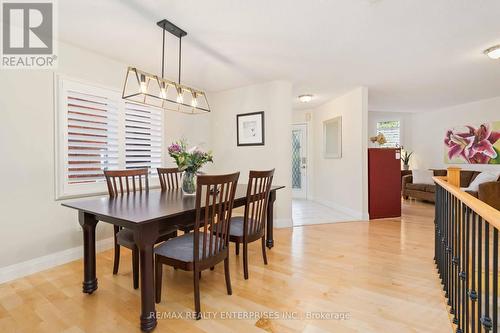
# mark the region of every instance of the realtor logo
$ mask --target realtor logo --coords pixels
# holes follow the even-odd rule
[[[2,59],[1,64],[2,68],[54,68],[54,63],[57,58],[54,53],[54,5],[52,1],[35,1],[29,2],[20,2],[4,1],[2,4]]]

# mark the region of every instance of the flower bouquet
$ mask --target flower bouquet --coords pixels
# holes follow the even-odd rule
[[[212,151],[204,152],[196,147],[193,147],[187,150],[187,144],[185,140],[181,140],[171,144],[168,148],[168,153],[175,161],[180,171],[183,171],[182,180],[182,190],[185,195],[194,195],[196,191],[196,179],[198,170],[205,164],[208,162],[213,162]]]

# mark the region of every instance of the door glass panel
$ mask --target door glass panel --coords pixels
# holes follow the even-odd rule
[[[300,143],[300,138],[301,132],[298,130],[293,130],[292,133],[292,188],[299,189],[301,188],[301,170]]]

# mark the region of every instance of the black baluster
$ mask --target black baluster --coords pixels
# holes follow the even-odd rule
[[[478,332],[481,332],[482,305],[482,218],[478,215],[478,227],[477,250],[478,254],[477,261],[478,266],[477,269],[477,308],[478,318],[477,322]]]
[[[446,297],[448,297],[448,304],[450,307],[451,313],[453,313],[453,307],[452,305],[453,295],[451,292],[452,288],[451,283],[451,278],[453,275],[452,271],[451,254],[451,243],[453,234],[451,226],[452,224],[453,216],[452,214],[451,195],[448,191],[447,195],[448,199],[447,200],[447,209],[448,219],[446,235],[446,277],[447,281],[446,290]]]
[[[439,227],[439,208],[438,203],[439,205],[439,187],[440,186],[436,185],[436,195],[435,193],[436,199],[436,203],[434,206],[434,261],[439,273],[438,256],[438,251]]]
[[[447,216],[446,227],[446,290],[445,294],[448,299],[447,305],[451,306],[450,285],[451,285],[450,280],[450,276],[451,276],[450,272],[451,268],[450,253],[450,240],[449,242],[451,235],[450,236],[451,212],[451,206],[450,199],[451,193],[447,192],[446,206],[447,208],[446,212]]]
[[[439,206],[436,206],[438,213],[438,220],[437,218],[438,226],[438,231],[437,235],[438,237],[436,240],[436,245],[438,253],[437,259],[437,263],[439,275],[442,283],[442,278],[441,257],[441,248],[442,226],[442,213],[441,215],[442,209],[441,207],[442,203],[442,195],[441,188],[438,184],[436,189],[437,191],[437,202],[439,202]]]
[[[458,318],[459,322],[458,324],[457,333],[463,333],[465,326],[465,269],[464,265],[465,263],[465,224],[465,205],[460,202],[460,213],[459,238],[460,246],[459,257],[460,255],[458,271],[459,269],[459,301]]]
[[[454,309],[455,311],[454,322],[458,327],[460,320],[459,314],[460,312],[460,277],[459,279],[460,271],[459,263],[460,257],[460,205],[459,207],[460,201],[456,197],[454,206],[455,212],[455,231],[454,254],[453,258],[454,262],[454,282],[455,280],[454,288]]]
[[[451,302],[451,306],[450,313],[453,314],[453,323],[457,325],[457,295],[456,297],[457,289],[457,279],[456,281],[457,274],[456,253],[456,248],[457,248],[455,244],[457,240],[457,219],[456,202],[456,198],[452,195],[451,206],[451,286],[450,290]]]
[[[445,190],[443,200],[444,198],[444,203],[443,212],[444,216],[443,223],[443,233],[444,231],[443,240],[443,273],[444,277],[443,282],[443,288],[445,292],[445,297],[448,298],[448,264],[447,259],[448,253],[447,248],[448,248],[447,244],[448,240],[448,218],[449,214],[448,213],[449,209],[448,204],[448,197],[449,193]]]
[[[444,287],[444,277],[445,279],[444,270],[444,237],[445,233],[444,228],[444,222],[445,216],[444,212],[445,206],[444,195],[444,191],[441,187],[440,190],[440,199],[441,203],[440,212],[440,257],[440,269],[441,283]]]
[[[446,263],[446,257],[448,254],[448,252],[446,252],[447,232],[446,230],[448,218],[448,204],[446,198],[448,194],[444,188],[443,189],[443,205],[442,209],[443,219],[442,225],[443,235],[441,238],[442,246],[442,251],[441,255],[443,259],[442,260],[441,264],[443,268],[443,278],[441,281],[443,284],[443,289],[445,292],[445,296],[448,297],[448,295],[446,292],[446,285],[448,282],[448,277],[446,273],[447,268]]]
[[[460,314],[462,302],[460,298],[461,296],[462,281],[460,279],[460,253],[462,250],[462,236],[461,232],[462,222],[461,218],[462,214],[460,207],[461,204],[459,199],[455,197],[455,219],[457,234],[456,232],[455,245],[455,307],[455,317],[454,321],[457,326],[457,333],[462,333],[462,327],[460,323]]]
[[[471,324],[472,332],[476,332],[475,318],[477,301],[476,282],[475,284],[476,276],[475,271],[477,270],[476,261],[476,215],[474,211],[470,211],[472,212],[472,237],[471,235],[472,243],[471,247],[472,251],[471,257],[472,255],[471,274],[471,288],[470,292],[471,308]]]
[[[465,206],[465,230],[466,228],[465,237],[465,281],[464,296],[465,312],[465,316],[464,331],[467,332],[469,331],[469,300],[467,296],[470,292],[469,278],[470,274],[469,272],[470,256],[470,216],[469,207]]]
[[[438,205],[439,204],[441,203],[440,194],[440,186],[436,184],[436,203],[435,207],[436,211],[435,213],[436,219],[436,223],[435,244],[435,261],[439,276],[441,279],[440,258],[440,223],[441,219],[440,214],[440,209]]]
[[[492,313],[493,321],[493,333],[497,333],[498,331],[498,273],[499,275],[498,268],[498,231],[495,226],[493,229],[493,285],[493,291],[492,289],[493,297]]]
[[[486,331],[490,331],[492,328],[492,323],[491,319],[489,315],[490,305],[489,295],[490,287],[489,283],[490,277],[489,278],[490,270],[490,265],[489,250],[490,244],[489,227],[489,223],[485,220],[484,226],[485,230],[484,253],[484,263],[485,267],[484,280],[484,314],[481,319],[481,323]]]
[[[445,285],[444,284],[444,265],[443,267],[444,261],[444,215],[445,217],[444,211],[445,207],[444,198],[444,189],[440,187],[440,200],[441,204],[440,209],[440,221],[439,219],[440,227],[440,255],[439,259],[440,261],[439,267],[440,265],[440,270],[441,284]]]
[[[446,212],[447,208],[446,203],[446,192],[443,188],[442,191],[442,196],[441,219],[441,263],[442,277],[441,282],[443,286],[443,290],[446,290],[446,286],[445,288],[446,282],[446,219],[447,217]]]

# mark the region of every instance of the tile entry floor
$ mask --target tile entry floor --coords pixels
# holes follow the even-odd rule
[[[314,201],[302,199],[292,199],[292,210],[293,226],[300,226],[317,224],[321,224],[351,221],[357,220],[355,218],[346,214],[323,205]]]

